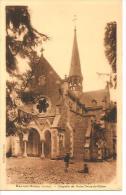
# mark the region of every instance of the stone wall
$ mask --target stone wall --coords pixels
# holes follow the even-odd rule
[[[66,96],[63,101],[62,103],[61,110],[61,120],[60,125],[63,129],[64,127],[65,143],[65,152],[70,152],[72,157],[73,157],[76,159],[80,159],[82,160],[84,156],[84,152],[85,134],[86,133],[88,126],[88,121],[89,117],[84,117],[82,114],[82,107],[75,101],[77,100],[72,100],[70,97]],[[59,152],[62,153],[62,152],[63,151]],[[71,106],[72,104],[72,108]]]
[[[84,151],[85,135],[87,127],[87,121],[88,119],[83,117],[80,115],[76,113],[72,112],[70,112],[70,125],[72,126],[73,130],[73,138],[74,136],[73,144],[74,148],[73,153],[74,158],[76,159],[80,159],[82,160],[84,156]]]
[[[115,151],[114,150],[114,139],[116,138],[115,133],[116,135],[115,131],[116,133],[116,124],[114,123],[107,123],[106,121],[106,131],[105,135],[107,144],[108,151],[110,158],[112,156],[114,152],[117,152]],[[116,151],[116,148],[115,149]]]

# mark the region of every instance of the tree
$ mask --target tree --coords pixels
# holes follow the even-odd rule
[[[26,6],[7,6],[6,9],[6,63],[7,71],[10,73],[14,73],[12,72],[16,70],[16,55],[19,54],[24,58],[27,57],[31,58],[31,53],[36,49],[34,48],[43,42],[41,41],[48,39],[48,38],[49,37],[44,34],[40,33],[35,29],[33,27],[30,20],[30,15],[28,11],[28,7]]]
[[[117,69],[116,64],[116,58],[117,60],[116,53],[117,53],[116,50],[116,36],[117,32],[116,34],[117,25],[115,21],[113,22],[111,22],[107,23],[105,30],[105,36],[104,40],[105,50],[105,54],[107,58],[112,69],[113,73],[116,73]]]
[[[28,97],[24,97],[23,93],[27,87],[33,76],[33,69],[32,65],[36,63],[39,59],[35,48],[43,44],[41,43],[49,38],[44,34],[40,33],[35,29],[33,27],[30,20],[30,15],[28,11],[28,7],[26,6],[7,6],[6,9],[6,67],[7,71],[9,74],[9,79],[6,83],[7,90],[6,94],[7,110],[7,118],[6,122],[7,130],[7,135],[12,135],[16,133],[17,132],[18,114],[18,107],[17,103],[18,104],[24,103],[21,101],[28,99]],[[19,73],[17,67],[17,58],[19,54],[22,58],[29,58],[29,64],[30,70],[22,74]],[[18,99],[18,103],[14,100]],[[26,93],[25,96],[27,95]]]
[[[103,121],[115,123],[117,122],[117,107],[116,102],[111,102],[109,106],[109,107],[108,111],[107,109],[105,114],[101,119],[101,120],[105,120]]]
[[[117,23],[114,21],[106,24],[105,33],[104,42],[105,50],[105,54],[111,67],[112,71],[112,73],[110,75],[110,79],[109,84],[110,88],[111,88],[110,93],[112,93],[111,90],[115,89],[113,90],[115,91],[117,87],[117,73],[116,75],[117,69]],[[117,107],[116,102],[112,102],[112,100],[109,107],[109,110],[107,111],[105,116],[103,120],[107,121],[108,122],[112,122],[116,123],[117,121]]]

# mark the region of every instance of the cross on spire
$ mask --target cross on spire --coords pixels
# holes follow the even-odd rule
[[[71,77],[76,76],[82,78],[81,67],[79,53],[77,39],[76,29],[75,27],[74,34],[73,47],[72,51],[71,64],[69,75],[69,77],[73,76]]]
[[[73,18],[72,22],[73,20],[75,31],[76,29],[76,27],[77,15],[74,15]]]

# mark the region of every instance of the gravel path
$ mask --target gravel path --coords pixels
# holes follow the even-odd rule
[[[106,182],[105,183],[109,182],[114,178],[116,171],[116,162],[114,161],[106,162],[88,163],[89,171],[89,175],[85,177],[82,173],[78,173],[78,170],[81,170],[83,167],[83,162],[75,162],[72,164],[70,164],[68,173],[64,173],[64,162],[60,160],[53,160],[45,159],[43,160],[39,158],[34,158],[30,157],[32,158],[8,158],[7,161],[7,179],[8,183],[15,184],[34,184],[47,184],[45,183],[54,184],[69,184],[76,183],[81,184],[102,183]]]

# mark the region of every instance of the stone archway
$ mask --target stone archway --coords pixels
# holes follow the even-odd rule
[[[45,135],[44,133],[45,137],[44,148],[44,152],[45,158],[51,158],[51,134],[49,130],[45,131]]]
[[[29,131],[28,141],[27,146],[27,155],[30,156],[35,156],[36,157],[41,155],[41,147],[40,136],[37,130],[33,128],[32,127]]]

